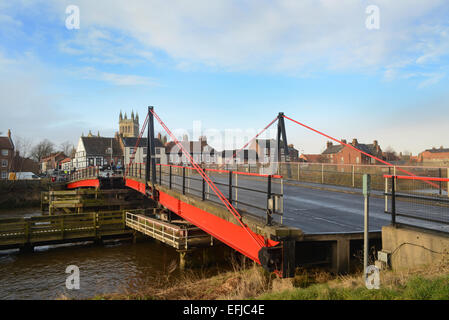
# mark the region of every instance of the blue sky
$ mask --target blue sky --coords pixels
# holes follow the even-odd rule
[[[397,151],[410,151],[415,154],[431,146],[449,145],[446,133],[449,116],[448,98],[449,52],[449,4],[442,0],[351,1],[309,0],[300,1],[230,0],[202,1],[126,1],[0,0],[0,131],[5,132],[11,127],[13,135],[38,141],[46,137],[58,144],[68,139],[75,143],[81,134],[90,131],[111,136],[118,128],[118,113],[138,111],[142,119],[147,105],[154,105],[158,113],[171,129],[192,130],[193,122],[201,119],[202,130],[214,129],[223,132],[227,129],[243,130],[247,136],[269,123],[281,110],[291,117],[339,138],[357,138],[362,142],[378,141],[384,149],[390,146]],[[316,153],[323,150],[326,140],[287,122],[289,142],[305,153]],[[68,30],[65,25],[67,5],[77,5],[80,10],[80,30]],[[368,15],[365,11],[370,4],[379,7],[380,29],[370,30],[364,25]]]

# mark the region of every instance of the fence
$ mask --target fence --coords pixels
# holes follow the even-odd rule
[[[386,211],[391,214],[391,220],[393,225],[401,224],[417,226],[423,228],[449,232],[449,199],[447,195],[449,183],[449,179],[445,178],[419,177],[384,175],[385,183]],[[388,199],[390,199],[390,206],[388,206]]]
[[[401,170],[405,170],[416,176],[421,176],[439,178],[449,178],[449,168],[416,166],[397,166],[375,165],[328,164],[326,163],[297,163],[280,163],[277,167],[276,173],[281,175],[290,180],[328,185],[333,185],[354,188],[362,188],[363,184],[363,174],[371,174],[371,179],[372,189],[376,190],[383,191],[385,186],[384,175],[397,175],[401,174],[406,175]],[[424,185],[423,188],[430,189],[430,185]],[[290,166],[290,177],[288,173],[288,166]],[[444,189],[444,183],[441,189]]]
[[[271,223],[272,219],[272,214],[282,215],[283,207],[283,181],[281,176],[277,175],[264,175],[256,172],[244,171],[239,171],[216,169],[208,167],[204,169],[208,176],[222,193],[235,208],[241,211],[258,215],[267,214],[267,223]],[[193,167],[180,166],[174,165],[158,164],[156,167],[156,183],[160,185],[179,192],[185,195],[193,195],[198,197],[205,201],[211,201],[223,206],[221,201],[207,183],[197,172]],[[127,176],[145,180],[145,164],[136,163],[131,165],[128,169]]]

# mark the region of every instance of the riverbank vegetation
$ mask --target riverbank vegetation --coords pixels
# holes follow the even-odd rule
[[[40,207],[41,199],[41,191],[48,191],[51,183],[46,179],[42,180],[34,180],[30,181],[24,180],[13,181],[5,180],[0,180],[0,209],[14,209],[23,208]]]
[[[229,300],[239,299],[288,300],[391,300],[414,299],[418,300],[441,299],[449,299],[449,265],[447,260],[440,263],[412,270],[393,271],[389,270],[381,271],[380,290],[370,290],[366,288],[361,274],[356,274],[344,276],[334,276],[327,272],[315,269],[298,269],[295,277],[291,279],[280,279],[273,274],[268,274],[260,266],[240,267],[234,267],[234,270],[209,277],[191,273],[186,273],[175,281],[171,281],[169,285],[165,281],[132,291],[98,296],[93,299],[158,299],[179,300],[183,299],[206,300],[222,299]]]

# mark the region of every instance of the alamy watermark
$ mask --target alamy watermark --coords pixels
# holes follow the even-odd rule
[[[69,275],[66,279],[65,285],[68,290],[79,290],[80,288],[80,271],[78,266],[74,265],[70,265],[66,268],[65,273],[69,274]]]
[[[365,21],[365,25],[368,30],[376,30],[380,29],[380,10],[378,6],[374,5],[371,5],[367,6],[365,11],[368,16]]]
[[[68,30],[80,29],[80,10],[78,6],[74,5],[70,5],[66,7],[66,11],[65,12],[67,16],[65,21],[65,25]]]
[[[367,289],[379,289],[380,287],[380,269],[373,265],[371,265],[366,268],[364,276],[365,276],[365,285]]]

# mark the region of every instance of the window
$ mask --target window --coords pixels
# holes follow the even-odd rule
[[[143,154],[146,155],[147,153],[147,147],[144,147],[143,150]]]
[[[2,179],[6,179],[7,177],[7,172],[6,171],[2,171],[1,173],[1,177]]]
[[[94,166],[94,158],[89,158],[88,160],[89,166]]]
[[[8,156],[9,154],[9,150],[7,149],[2,149],[1,153],[3,157],[4,156]]]
[[[8,165],[8,160],[2,160],[2,164],[1,162],[3,168],[6,168]]]
[[[135,148],[130,148],[130,153],[131,155],[135,153],[134,152]]]
[[[160,148],[156,148],[156,151],[155,149],[156,154],[159,154],[157,155],[161,154],[161,149]]]
[[[360,162],[360,158],[358,157],[356,157],[356,163],[359,164]]]

